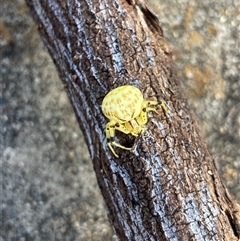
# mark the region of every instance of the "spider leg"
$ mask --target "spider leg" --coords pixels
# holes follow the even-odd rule
[[[166,116],[168,116],[168,110],[166,105],[164,101],[156,102],[158,101],[151,101],[145,100],[142,105],[142,110],[140,114],[140,121],[142,121],[142,124],[146,124],[148,119],[147,112],[152,111],[156,113],[158,113],[155,107],[153,106],[160,104]]]
[[[157,113],[156,109],[157,108],[153,107],[159,103],[156,101],[152,101],[146,100],[144,101],[143,101],[142,105],[142,109],[140,114],[140,118],[137,120],[139,121],[141,125],[145,125],[146,124],[148,119],[147,112],[152,111]]]
[[[111,143],[111,144],[120,148],[127,150],[131,150],[133,148],[129,148],[122,145],[114,141],[112,142]]]
[[[168,111],[166,103],[164,101],[160,101],[159,103],[163,109],[164,112],[167,117],[168,117]]]
[[[118,158],[119,157],[116,153],[113,148],[113,145],[120,148],[127,150],[131,150],[133,148],[128,148],[114,141],[110,141],[109,143],[108,141],[108,145],[113,154]]]
[[[118,158],[119,157],[114,150],[112,146],[113,142],[108,142],[108,144],[107,142],[108,146],[114,155],[115,156]]]
[[[126,147],[114,141],[115,133],[115,131],[116,129],[126,134],[128,134],[130,133],[128,129],[122,124],[116,123],[115,121],[111,121],[107,123],[106,128],[106,134],[108,145],[113,154],[117,157],[119,157],[114,150],[113,147],[114,146],[127,150],[131,150],[131,148]]]

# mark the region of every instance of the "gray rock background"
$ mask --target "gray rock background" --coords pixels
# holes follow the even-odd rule
[[[89,240],[116,240],[108,221],[103,201],[96,180],[87,148],[75,117],[51,59],[43,45],[24,1],[20,0],[0,0],[1,15],[0,20],[1,86],[2,93],[0,101],[1,117],[1,195],[1,221],[0,238],[7,241],[44,240],[72,240],[76,241]],[[233,195],[240,201],[240,170],[239,147],[240,125],[239,104],[240,87],[239,69],[240,65],[239,56],[239,27],[240,23],[239,14],[239,4],[237,0],[195,2],[186,0],[168,1],[153,1],[147,1],[158,15],[163,27],[166,38],[172,47],[179,77],[189,103],[195,113],[211,152],[216,160],[221,176]]]

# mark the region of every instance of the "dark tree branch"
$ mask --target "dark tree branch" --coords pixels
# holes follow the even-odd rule
[[[136,0],[27,0],[28,4],[39,29],[41,35],[54,61],[72,104],[87,143],[99,185],[108,208],[109,218],[120,240],[237,240],[240,234],[239,217],[240,207],[229,194],[223,185],[216,170],[214,162],[205,144],[200,135],[193,116],[190,112],[182,95],[172,65],[171,51],[164,39],[161,28],[155,15],[151,13],[144,4]],[[101,103],[105,95],[112,89],[125,84],[136,85],[143,93],[145,98],[159,101],[163,99],[168,104],[168,116],[158,107],[158,114],[153,114],[146,126],[146,132],[135,139],[131,136],[118,133],[119,142],[127,146],[133,146],[132,150],[128,151],[116,148],[120,158],[115,158],[108,148],[105,133],[105,126],[107,122],[101,111]]]

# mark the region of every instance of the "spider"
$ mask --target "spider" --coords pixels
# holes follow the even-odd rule
[[[108,141],[108,145],[113,154],[117,157],[119,157],[114,150],[113,147],[114,146],[127,150],[131,150],[131,148],[126,147],[114,141],[115,134],[115,130],[121,131],[126,134],[131,134],[135,137],[144,132],[144,127],[147,122],[148,118],[147,112],[152,111],[157,113],[155,106],[160,102],[148,100],[144,100],[143,95],[139,89],[133,86],[129,85],[124,85],[111,90],[104,98],[102,104],[102,108],[103,114],[110,120],[106,125],[106,136]],[[167,111],[164,101],[160,103],[166,114]]]

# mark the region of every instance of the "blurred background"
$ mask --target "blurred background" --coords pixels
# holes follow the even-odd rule
[[[1,115],[1,180],[1,223],[0,236],[1,240],[11,241],[70,240],[74,241],[97,240],[116,240],[109,224],[103,200],[98,187],[87,148],[73,112],[53,63],[41,40],[24,0],[0,0],[1,13],[0,17],[1,91],[0,105]],[[226,0],[196,1],[184,0],[166,1],[148,0],[147,3],[158,16],[166,38],[173,50],[175,63],[180,81],[191,108],[195,114],[209,148],[216,161],[221,177],[231,193],[240,201],[240,108],[239,47],[240,5],[238,0]]]

